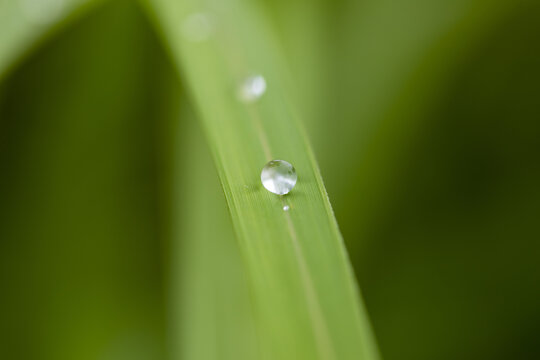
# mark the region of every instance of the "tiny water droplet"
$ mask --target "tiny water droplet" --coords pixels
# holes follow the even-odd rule
[[[251,76],[245,79],[241,85],[239,92],[239,98],[245,102],[252,102],[258,99],[265,93],[267,85],[264,77],[260,75],[254,75],[256,76]]]
[[[269,191],[276,194],[281,195],[289,193],[294,187],[297,181],[297,176],[296,171],[292,165],[286,161],[282,160],[272,160],[265,165],[261,173],[261,181],[264,187]]]
[[[202,13],[193,13],[187,17],[184,21],[182,25],[182,34],[187,41],[194,42],[201,42],[209,39],[213,31],[213,24],[208,14]]]
[[[283,206],[283,210],[285,211],[289,211],[290,207],[288,205],[284,205],[286,206]]]

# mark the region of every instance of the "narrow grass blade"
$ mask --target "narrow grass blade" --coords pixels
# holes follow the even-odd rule
[[[175,163],[177,171],[174,182],[176,189],[174,219],[178,219],[174,228],[171,276],[170,320],[171,328],[170,336],[173,359],[222,360],[252,360],[257,358],[257,353],[253,314],[243,267],[223,193],[208,149],[190,106],[182,102],[181,121],[181,131],[176,131],[179,144]]]
[[[155,14],[177,66],[186,76],[207,135],[228,203],[253,297],[262,358],[273,359],[377,359],[377,353],[364,310],[362,306],[341,237],[314,158],[290,101],[288,81],[279,51],[263,15],[247,2],[230,1],[207,4],[197,1],[156,0],[149,3]],[[261,186],[259,178],[262,167],[270,159],[285,159],[296,167],[299,179],[297,186],[289,195],[281,197],[268,192]],[[256,74],[263,75],[269,88],[259,101],[244,103],[238,96],[239,88],[246,77]],[[193,36],[191,24],[194,14],[203,20],[203,28],[194,28],[197,33]],[[282,211],[285,205],[290,207],[289,211]]]

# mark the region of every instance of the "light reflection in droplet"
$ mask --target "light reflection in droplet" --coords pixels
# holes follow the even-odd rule
[[[284,207],[283,205],[283,210],[285,211],[289,211],[290,207],[289,205],[285,205]]]
[[[252,102],[260,98],[266,91],[267,86],[266,81],[264,77],[260,75],[254,75],[256,76],[251,76],[245,79],[241,85],[239,91],[239,96],[242,101],[247,102]]]

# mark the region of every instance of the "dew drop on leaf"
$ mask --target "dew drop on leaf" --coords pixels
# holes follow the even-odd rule
[[[297,181],[297,176],[296,171],[292,165],[286,161],[282,160],[272,160],[265,165],[261,173],[261,181],[264,187],[269,191],[276,194],[281,195],[289,193],[294,187]]]
[[[261,97],[266,91],[267,86],[266,81],[264,77],[260,75],[251,76],[246,78],[241,85],[239,91],[239,96],[242,101],[247,102],[253,102]]]

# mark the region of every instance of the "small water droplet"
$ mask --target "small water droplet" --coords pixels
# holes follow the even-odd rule
[[[203,13],[193,13],[187,17],[184,21],[182,25],[182,34],[187,41],[194,42],[201,42],[209,39],[213,31],[213,26],[212,22],[207,14]]]
[[[284,206],[283,207],[284,212],[285,211],[289,211],[290,207],[291,206],[286,205]]]
[[[261,181],[264,187],[269,191],[276,194],[281,195],[289,193],[294,187],[297,181],[297,176],[296,171],[292,165],[286,161],[282,160],[272,160],[265,165],[261,173]]]
[[[245,79],[241,86],[239,92],[239,98],[245,102],[252,102],[258,99],[265,93],[267,85],[266,86],[266,81],[264,77],[260,75],[254,75],[256,76],[251,76]]]

